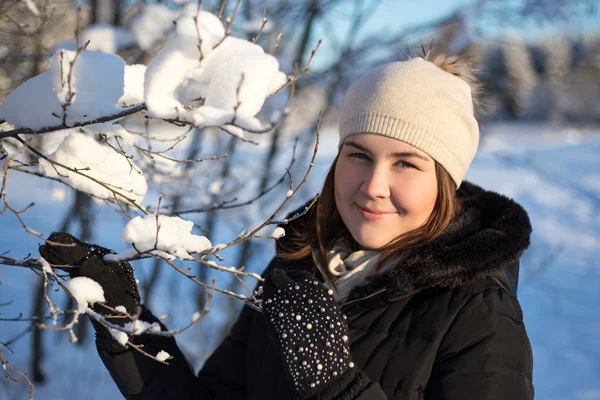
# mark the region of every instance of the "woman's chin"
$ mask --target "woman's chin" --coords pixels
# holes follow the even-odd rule
[[[385,246],[385,245],[391,241],[385,238],[381,238],[375,237],[371,233],[371,235],[365,234],[367,235],[353,235],[354,240],[365,250],[379,250]]]

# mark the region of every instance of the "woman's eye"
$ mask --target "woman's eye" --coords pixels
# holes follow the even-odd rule
[[[416,170],[416,166],[406,161],[401,160],[396,163],[396,165],[402,168],[415,168]]]
[[[354,153],[350,154],[350,156],[351,158],[355,158],[363,160],[368,160],[370,159],[369,156],[364,153]]]

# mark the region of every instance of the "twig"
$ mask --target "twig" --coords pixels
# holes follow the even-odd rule
[[[226,20],[226,24],[225,33],[222,39],[214,46],[213,45],[213,49],[215,49],[219,46],[230,36],[231,32],[231,27],[236,16],[239,7],[241,2],[241,0],[237,0],[234,8],[230,17]],[[222,10],[220,10],[219,15],[219,20],[222,16]],[[224,0],[222,4],[223,9],[226,2],[226,0]]]
[[[163,214],[168,215],[180,215],[192,213],[200,213],[212,211],[219,209],[230,209],[242,207],[250,204],[254,202],[264,196],[270,192],[282,183],[288,175],[288,171],[292,168],[296,160],[296,151],[298,139],[294,141],[292,160],[286,170],[286,171],[279,180],[275,182],[272,186],[248,200],[240,203],[230,204],[229,205],[227,201],[223,201],[220,205],[202,208],[191,209],[167,213],[163,212]],[[234,199],[229,201],[231,203],[238,199]]]
[[[198,24],[198,20],[201,9],[202,4],[202,0],[199,0],[198,2],[196,15],[193,19],[195,24],[196,34],[197,32],[198,43],[197,47],[200,55],[199,57],[199,61],[200,63],[204,59],[204,55],[202,49],[202,43],[203,41],[200,35],[200,32]]]
[[[33,397],[35,390],[34,386],[27,374],[12,366],[8,364],[10,363],[4,358],[3,353],[1,348],[0,351],[0,361],[4,370],[6,380],[7,378],[17,383],[22,383],[26,382],[30,385],[29,394],[29,399],[33,400]],[[20,379],[13,376],[9,371],[12,371],[22,376],[24,379]]]
[[[221,19],[227,3],[227,0],[222,0],[218,14],[218,18]]]
[[[278,50],[280,43],[284,36],[284,34],[280,32],[276,38],[276,41],[274,46],[269,53],[271,55],[272,55]]]
[[[159,218],[160,214],[160,208],[162,200],[162,195],[160,195],[158,201],[158,206],[157,210],[155,214],[156,224],[156,235],[155,240],[154,249],[157,249],[158,247],[158,239],[160,228]]]
[[[266,8],[263,8],[263,14],[262,23],[260,28],[256,36],[252,39],[252,43],[256,44],[262,33],[268,21],[268,20],[266,17]]]
[[[237,238],[222,246],[219,251],[235,245],[254,237],[257,233],[268,225],[277,224],[281,224],[281,222],[274,222],[275,217],[287,203],[298,191],[306,182],[311,171],[314,166],[314,162],[318,151],[320,132],[320,122],[322,117],[321,113],[317,121],[316,132],[316,140],[310,164],[302,180],[292,193],[285,198],[280,205],[270,217],[249,233],[245,234],[245,233],[240,234]],[[208,257],[212,256],[217,252],[214,250],[200,257],[204,259]],[[286,224],[293,219],[298,218],[298,217],[285,219],[282,223]],[[306,210],[315,203],[317,199],[314,199],[310,206]]]
[[[290,78],[287,83],[273,93],[273,95],[274,95],[280,92],[292,84],[309,71],[311,62],[319,48],[323,40],[319,40],[316,46],[311,52],[311,54],[309,58],[302,69],[301,70],[297,75],[290,76]]]
[[[236,89],[236,103],[233,109],[234,113],[233,114],[232,121],[229,123],[234,126],[236,122],[237,112],[241,103],[240,96],[241,88],[243,84],[245,75],[243,72],[240,77],[240,80]]]

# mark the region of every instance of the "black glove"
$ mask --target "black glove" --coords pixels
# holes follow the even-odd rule
[[[139,313],[140,298],[132,267],[126,262],[104,262],[104,256],[115,252],[103,247],[82,242],[68,233],[60,232],[54,232],[49,236],[47,244],[39,247],[40,255],[53,266],[63,266],[63,270],[67,271],[71,278],[83,276],[96,281],[104,290],[105,304],[111,307],[124,306],[128,314],[133,315]],[[101,324],[92,319],[97,335],[97,343],[99,347],[112,352],[124,349]],[[111,311],[99,304],[91,307],[95,312],[104,315],[114,315]],[[130,322],[127,318],[106,318],[110,323],[120,325]],[[58,244],[74,244],[74,246],[63,246]]]
[[[263,309],[271,333],[279,344],[288,375],[299,398],[305,399],[318,393],[326,392],[333,386],[340,386],[340,380],[347,382],[355,369],[350,356],[345,318],[339,310],[332,296],[332,291],[321,285],[312,274],[304,271],[291,271],[287,273],[280,269],[276,269],[266,279],[264,284]]]

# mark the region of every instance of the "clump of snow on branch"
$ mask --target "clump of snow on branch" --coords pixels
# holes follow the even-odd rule
[[[127,311],[125,307],[121,305],[115,307],[115,311],[125,314],[127,313]]]
[[[53,272],[53,271],[50,265],[47,260],[46,261],[43,257],[39,257],[38,260],[42,266],[42,271],[47,274],[52,274]]]
[[[192,121],[197,125],[218,125],[232,120],[235,114],[236,124],[248,129],[257,130],[263,129],[262,124],[254,117],[262,108],[266,98],[287,82],[287,76],[279,70],[279,64],[276,58],[265,53],[261,47],[248,41],[228,36],[209,56],[205,66],[197,82],[201,85],[189,85],[188,88],[198,90],[191,97],[199,96],[205,99],[204,106],[192,111]],[[201,84],[207,82],[205,86]]]
[[[0,105],[0,119],[6,120],[6,122],[15,128],[22,128],[27,127],[35,130],[48,126],[59,125],[61,122],[62,109],[61,105],[53,91],[51,72],[45,72],[26,81],[11,92]]]
[[[192,322],[194,322],[194,323],[201,319],[202,315],[200,312],[194,312],[192,316]]]
[[[135,335],[138,335],[144,333],[157,333],[161,331],[161,328],[159,324],[154,322],[149,322],[143,321],[139,319],[136,319],[131,322],[126,323],[124,326],[124,330],[128,331]]]
[[[143,218],[139,216],[132,219],[124,228],[122,232],[122,240],[134,245],[136,249],[131,249],[116,255],[107,255],[104,259],[111,260],[115,260],[127,258],[132,256],[138,252],[146,252],[170,259],[178,258],[183,259],[192,259],[192,253],[201,253],[206,251],[212,249],[212,244],[206,237],[192,234],[193,222],[178,217],[162,216],[158,216],[158,239],[157,236],[157,221],[156,216],[150,215]]]
[[[150,62],[146,71],[145,82],[145,98],[149,115],[160,118],[177,118],[179,114],[184,111],[183,104],[175,97],[178,87],[201,65],[200,58],[208,57],[213,47],[225,36],[225,30],[220,20],[213,14],[203,11],[198,14],[196,19],[190,16],[183,16],[176,21],[176,34]],[[198,46],[200,40],[200,50]]]
[[[124,92],[125,61],[117,55],[90,51],[81,51],[73,65],[77,52],[59,49],[49,60],[49,70],[28,80],[10,93],[0,105],[0,119],[4,119],[15,128],[29,128],[34,130],[62,124],[63,115],[63,105],[68,104],[66,123],[69,127],[78,122],[87,121],[116,113],[122,110],[117,105]],[[132,89],[128,96],[140,100],[139,84],[132,83]],[[132,79],[131,82],[136,82],[140,78]]]
[[[156,355],[156,359],[160,361],[165,361],[169,359],[171,357],[169,353],[163,350],[162,350]]]
[[[47,176],[61,180],[74,188],[83,191],[101,199],[115,199],[112,190],[122,194],[129,199],[135,200],[138,204],[142,202],[148,188],[145,178],[129,165],[128,160],[107,146],[101,144],[93,138],[84,134],[74,132],[69,135],[55,153],[51,154],[49,158],[64,165],[77,169],[90,168],[79,173],[74,172],[53,164],[46,160],[40,159],[39,163],[41,171]],[[87,177],[91,177],[106,184],[104,186]],[[125,199],[117,197],[121,202]]]
[[[123,94],[125,61],[117,55],[90,51],[83,51],[79,53],[65,50],[59,50],[49,59],[49,69],[52,75],[52,84],[57,97],[61,104],[71,103],[67,111],[67,126],[79,121],[94,119],[121,111],[116,105]]]
[[[89,305],[96,303],[105,301],[103,288],[97,282],[87,277],[75,277],[67,282],[67,288],[76,301],[80,312],[84,312]]]
[[[280,227],[276,227],[278,228],[275,228],[271,236],[275,239],[279,239],[284,236],[285,236],[285,232],[284,228]]]
[[[265,53],[261,47],[248,41],[231,37],[223,39],[225,32],[222,24],[215,15],[202,11],[195,20],[192,16],[183,16],[177,20],[176,34],[150,63],[146,71],[144,95],[149,115],[156,117],[177,119],[192,123],[196,126],[217,126],[233,122],[245,129],[256,130],[265,129],[254,116],[259,112],[268,96],[284,85],[287,79],[286,75],[280,71],[277,59]],[[183,104],[199,98],[204,99],[204,106],[192,110],[186,109]],[[197,48],[200,35],[201,49]]]
[[[126,345],[129,340],[128,334],[122,331],[112,328],[109,327],[108,329],[113,338],[122,345]]]
[[[125,323],[122,327],[122,330],[114,328],[109,326],[108,329],[114,339],[118,341],[121,345],[126,345],[129,340],[129,335],[139,335],[145,333],[157,333],[161,331],[161,328],[159,324],[154,322],[148,322],[138,319],[134,319],[133,321]]]

